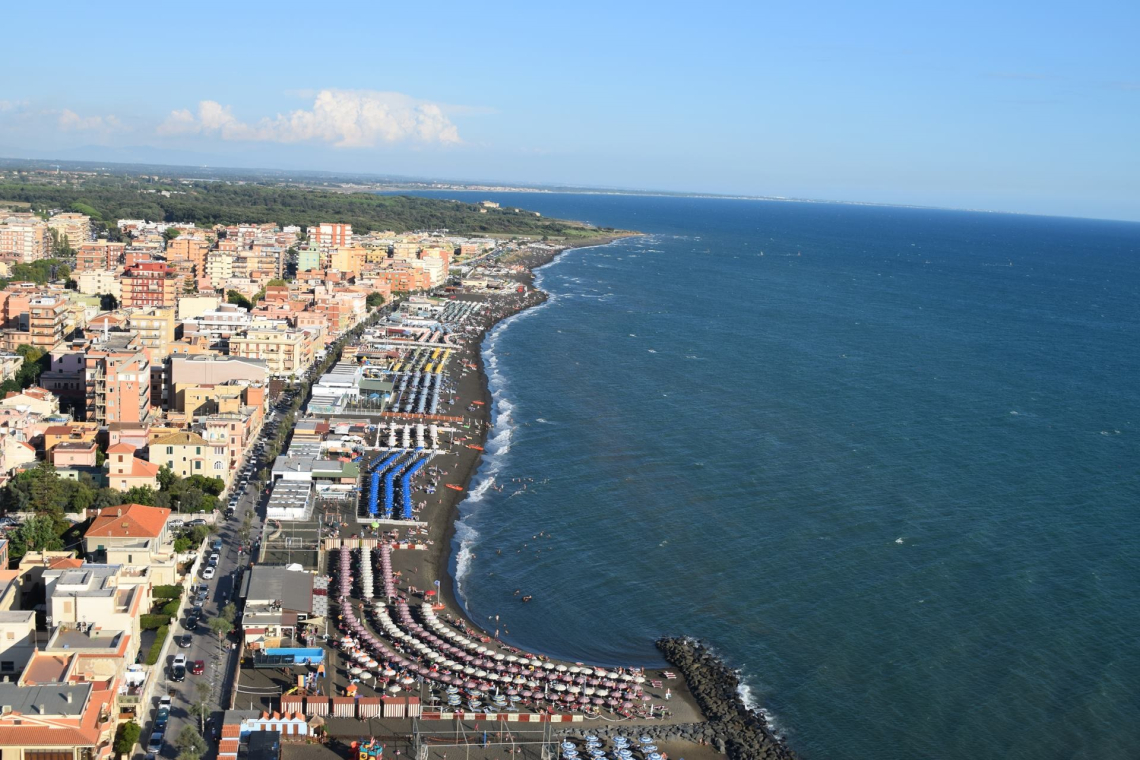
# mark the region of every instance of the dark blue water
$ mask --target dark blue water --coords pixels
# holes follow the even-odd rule
[[[892,208],[709,200],[532,194],[494,198],[545,213],[645,231],[648,237],[567,254],[540,274],[552,302],[501,326],[486,343],[497,412],[496,437],[481,476],[505,486],[502,493],[483,488],[465,506],[460,590],[477,621],[498,614],[506,639],[572,659],[609,663],[654,661],[653,638],[682,632],[706,639],[744,671],[753,699],[806,757],[862,759],[971,758],[1140,758],[1140,445],[1140,225]],[[515,589],[535,597],[519,604]]]

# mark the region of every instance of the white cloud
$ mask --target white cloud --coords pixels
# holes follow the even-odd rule
[[[392,143],[408,140],[426,143],[452,144],[461,142],[456,126],[449,119],[440,105],[392,92],[337,90],[326,89],[317,93],[311,110],[302,109],[262,119],[254,124],[239,121],[228,107],[214,101],[200,101],[196,115],[185,109],[173,111],[158,128],[160,134],[201,134],[218,136],[225,140],[290,143],[312,141],[328,143],[339,148],[372,147],[379,143]]]
[[[58,124],[61,129],[67,131],[122,131],[126,128],[119,119],[113,115],[103,116],[96,115],[94,116],[82,117],[69,109],[65,109],[59,113]]]
[[[23,111],[27,106],[29,101],[0,100],[0,113]]]

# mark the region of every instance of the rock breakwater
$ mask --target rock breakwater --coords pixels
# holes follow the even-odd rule
[[[666,660],[682,674],[707,721],[701,724],[661,727],[659,731],[674,734],[677,739],[702,742],[714,746],[733,760],[795,760],[796,756],[769,729],[762,715],[744,704],[738,690],[740,684],[738,674],[706,646],[694,638],[660,638],[655,644]]]

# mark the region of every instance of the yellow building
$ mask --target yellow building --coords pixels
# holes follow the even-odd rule
[[[344,273],[350,274],[354,277],[359,276],[366,256],[366,249],[353,247],[351,248],[338,248],[331,251],[329,259],[329,268]]]
[[[267,329],[250,329],[229,338],[229,355],[266,361],[268,372],[273,376],[285,377],[303,374],[313,362],[312,342],[304,332],[298,331],[269,328]]]
[[[133,312],[129,315],[129,329],[137,334],[139,347],[147,351],[150,361],[154,364],[162,364],[169,352],[169,345],[174,342],[176,321],[174,307],[157,307]]]
[[[150,461],[160,466],[167,466],[177,475],[184,478],[194,475],[227,479],[226,451],[224,447],[211,445],[199,434],[188,432],[178,432],[155,440],[150,445]]]

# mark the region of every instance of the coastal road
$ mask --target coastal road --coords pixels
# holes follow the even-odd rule
[[[215,731],[226,705],[225,698],[231,691],[237,649],[229,649],[229,641],[221,643],[208,627],[208,620],[218,616],[223,607],[237,599],[238,570],[249,565],[248,545],[240,553],[238,533],[246,512],[253,512],[250,535],[255,537],[260,534],[264,513],[265,492],[250,481],[244,489],[240,484],[249,462],[259,460],[254,453],[257,443],[263,443],[273,436],[272,426],[282,418],[281,412],[274,407],[235,475],[231,498],[237,497],[234,518],[219,520],[217,533],[207,540],[211,544],[218,539],[223,541],[215,577],[207,581],[198,576],[194,585],[205,585],[209,591],[202,608],[203,620],[193,631],[186,628],[186,614],[192,609],[193,599],[187,599],[179,620],[171,628],[171,635],[180,638],[188,632],[191,636],[191,646],[185,649],[172,643],[167,660],[155,675],[159,678],[154,701],[148,708],[147,721],[140,740],[144,747],[152,731],[158,696],[170,693],[172,697],[171,715],[161,756],[171,758],[178,755],[174,743],[183,726],[190,722],[198,726],[198,719],[190,713],[196,696],[196,683],[203,681],[211,685],[211,724]],[[170,680],[172,661],[179,654],[185,655],[190,663],[201,659],[205,664],[205,673],[197,676],[187,673],[183,683]],[[207,759],[216,755],[216,742],[208,741]],[[212,732],[208,729],[205,735],[209,740]],[[213,549],[207,548],[205,556],[209,556]]]

